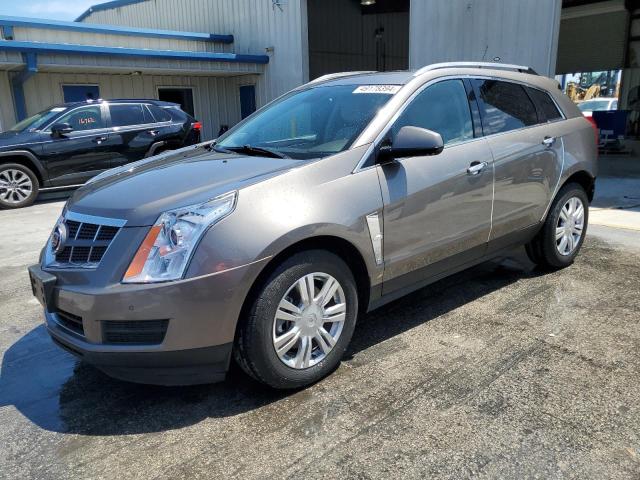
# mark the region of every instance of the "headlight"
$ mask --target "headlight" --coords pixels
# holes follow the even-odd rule
[[[215,198],[205,203],[193,205],[166,212],[161,215],[151,229],[142,243],[127,270],[123,279],[123,283],[148,283],[174,280],[182,278],[195,247],[208,228],[232,212],[235,207],[237,196],[235,191]]]

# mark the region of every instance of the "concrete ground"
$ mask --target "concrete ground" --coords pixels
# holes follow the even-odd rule
[[[41,203],[23,210],[0,212],[3,235],[0,256],[0,478],[390,478],[640,478],[640,227],[639,214],[626,200],[619,178],[602,176],[599,180],[596,217],[576,264],[559,272],[543,273],[532,267],[520,250],[437,283],[365,316],[358,326],[347,358],[334,374],[309,389],[292,393],[274,392],[257,385],[234,368],[226,382],[212,386],[165,388],[135,385],[113,380],[54,346],[45,333],[40,307],[30,294],[25,267],[35,261],[63,203]],[[628,183],[631,195],[640,194],[640,179]],[[610,220],[621,211],[630,212],[630,218]]]

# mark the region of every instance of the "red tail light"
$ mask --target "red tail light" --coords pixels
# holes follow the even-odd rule
[[[202,123],[198,121],[193,123],[192,124],[192,128],[198,131],[201,131],[202,129]]]
[[[595,121],[592,116],[588,117],[584,117],[589,121],[594,130],[596,144],[598,147],[599,143],[599,130],[597,125]]]

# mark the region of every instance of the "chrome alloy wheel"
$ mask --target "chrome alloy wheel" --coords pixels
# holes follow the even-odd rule
[[[304,276],[295,282],[287,291],[280,302],[274,319],[272,339],[276,354],[285,365],[297,369],[304,369],[312,366],[323,360],[332,351],[342,332],[346,316],[346,300],[343,288],[335,278],[325,273],[315,272]]]
[[[584,216],[585,212],[582,200],[576,197],[570,197],[561,209],[556,228],[556,247],[560,255],[567,256],[573,253],[577,247],[583,234],[584,226]]]
[[[33,190],[33,183],[29,176],[17,169],[8,169],[0,171],[0,199],[11,204],[17,204],[22,202],[32,194]]]

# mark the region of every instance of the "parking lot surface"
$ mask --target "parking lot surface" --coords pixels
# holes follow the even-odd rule
[[[435,284],[361,318],[346,359],[333,375],[304,391],[278,392],[262,388],[234,368],[224,384],[183,388],[163,388],[130,384],[111,379],[53,345],[44,329],[41,309],[29,291],[26,266],[34,263],[63,205],[58,201],[0,213],[3,235],[0,264],[0,478],[385,478],[401,476],[405,478],[640,478],[640,230],[594,225],[574,266],[549,274],[534,269],[520,250]]]

